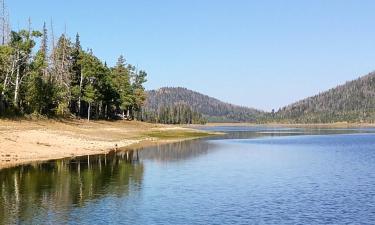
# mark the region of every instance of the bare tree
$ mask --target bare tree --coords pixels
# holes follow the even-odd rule
[[[8,43],[10,38],[10,28],[9,13],[6,6],[5,0],[0,0],[1,10],[1,25],[0,23],[1,29],[1,44],[4,45]]]

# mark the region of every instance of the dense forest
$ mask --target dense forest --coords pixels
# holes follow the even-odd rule
[[[190,106],[183,102],[179,102],[168,105],[160,105],[156,110],[152,110],[148,108],[145,108],[141,111],[143,112],[142,117],[144,121],[155,123],[174,124],[205,124],[207,121],[202,114],[194,110]]]
[[[298,123],[327,123],[344,121],[349,122],[375,122],[375,72],[374,72],[367,75],[341,85],[324,92],[297,102],[282,108],[275,113],[270,113],[267,121],[272,121]]]
[[[141,109],[146,97],[144,86],[146,79],[147,73],[126,62],[123,56],[119,57],[116,65],[111,67],[94,55],[91,49],[83,50],[80,41],[80,36],[77,34],[73,42],[66,34],[61,34],[56,40],[53,31],[53,25],[48,33],[46,23],[41,30],[34,30],[29,20],[29,27],[11,32],[9,24],[3,14],[0,26],[2,29],[0,41],[0,116],[21,116],[31,114],[35,115],[73,117],[102,118],[108,119],[117,117],[136,118],[141,116]]]
[[[183,104],[189,106],[192,111],[202,115],[203,121],[216,122],[255,122],[264,115],[264,112],[254,109],[225,103],[217,99],[180,87],[175,88],[171,87],[165,87],[155,90],[147,91],[147,97],[144,108],[145,114],[150,113],[157,114],[167,106],[172,107],[177,104]]]

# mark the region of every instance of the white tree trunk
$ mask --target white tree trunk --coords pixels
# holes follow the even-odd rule
[[[8,82],[9,84],[9,78],[10,80],[12,76],[13,76],[15,68],[16,63],[13,59],[11,70],[10,68],[10,71],[7,71],[6,76],[4,80],[2,94],[1,92],[1,97],[4,97],[5,96],[5,92],[7,88]]]
[[[14,100],[14,104],[17,108],[18,104],[18,96],[20,81],[20,67],[19,63],[20,59],[20,52],[18,51],[17,50],[16,66],[17,64],[16,75],[15,85]]]
[[[78,113],[80,117],[81,115],[81,96],[83,81],[83,76],[81,71],[80,80],[79,92],[78,105]]]
[[[14,97],[14,105],[17,106],[18,106],[18,96],[19,92],[20,78],[20,67],[18,66],[16,74],[15,88]]]
[[[1,97],[4,97],[5,95],[5,93],[7,86],[9,76],[7,72],[3,85],[3,89],[2,90]]]

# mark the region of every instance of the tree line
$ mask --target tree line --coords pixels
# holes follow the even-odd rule
[[[45,22],[41,31],[32,29],[30,24],[28,28],[3,34],[3,42],[0,46],[0,116],[7,116],[33,114],[49,116],[68,116],[94,118],[108,119],[118,117],[133,119],[141,116],[142,107],[146,97],[144,85],[146,81],[147,73],[126,62],[123,56],[119,57],[115,66],[110,67],[96,56],[91,49],[83,50],[81,45],[79,33],[73,42],[65,33],[61,35],[54,44],[54,35],[52,34],[52,45],[48,42],[49,36]]]
[[[177,103],[169,105],[163,105],[159,106],[157,110],[153,110],[149,108],[143,109],[142,113],[142,117],[145,121],[154,123],[173,124],[204,124],[207,122],[201,113],[194,111],[191,107],[181,101],[180,103]]]

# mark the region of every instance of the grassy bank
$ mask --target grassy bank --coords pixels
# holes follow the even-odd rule
[[[132,121],[96,121],[88,122],[84,120],[51,120],[0,120],[0,168],[9,167],[30,162],[39,161],[84,155],[99,154],[105,153],[118,147],[118,149],[135,145],[163,143],[205,137],[215,134],[192,129],[168,125],[154,124]]]

